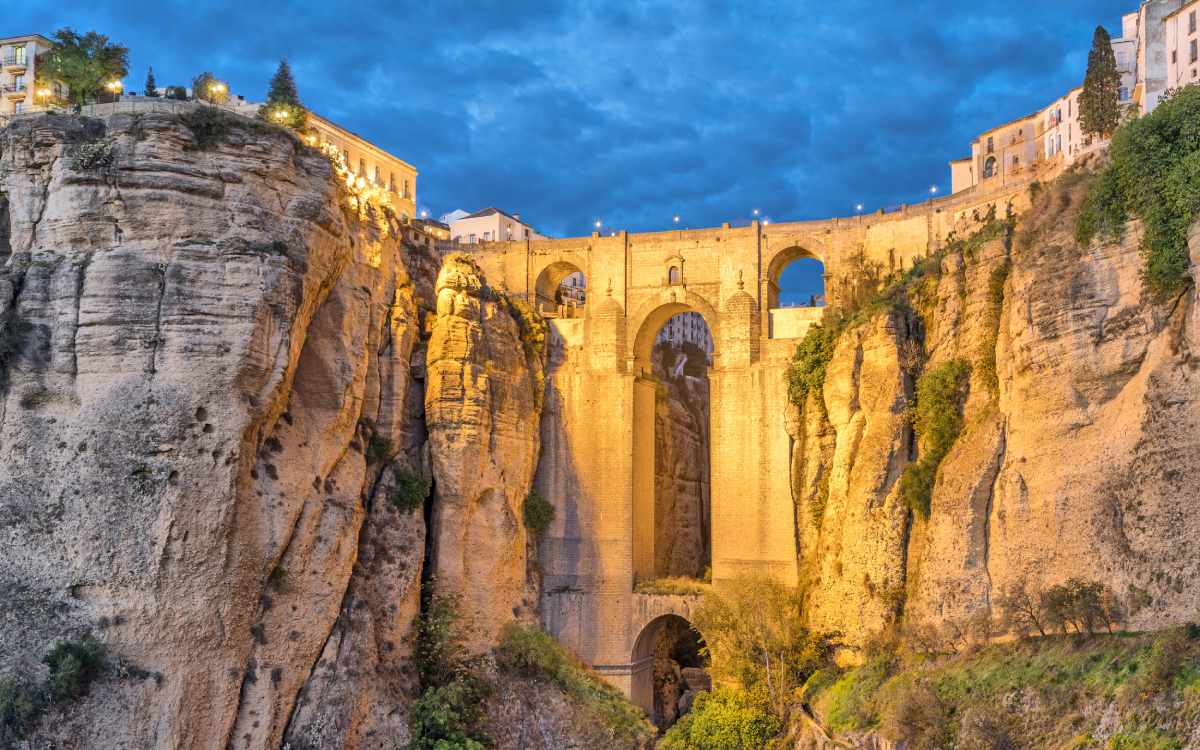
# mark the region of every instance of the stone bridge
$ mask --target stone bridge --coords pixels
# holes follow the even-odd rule
[[[546,628],[579,657],[649,710],[655,628],[667,617],[689,618],[694,597],[635,594],[635,582],[654,577],[655,507],[655,382],[650,367],[651,348],[662,325],[677,312],[695,311],[704,317],[715,345],[710,381],[712,577],[717,589],[744,573],[763,573],[792,584],[797,583],[798,552],[790,477],[791,443],[784,424],[787,402],[785,371],[800,336],[822,316],[823,308],[779,308],[779,278],[785,266],[800,256],[822,261],[827,281],[855,272],[854,256],[860,253],[886,270],[907,268],[943,243],[951,232],[969,233],[993,205],[1001,217],[1011,203],[1019,210],[1029,204],[1026,186],[1010,186],[1002,193],[982,194],[969,191],[891,213],[821,221],[664,232],[486,244],[471,249],[490,282],[555,313],[536,489],[556,507],[556,519],[538,549],[543,575],[543,617]],[[587,303],[574,312],[556,309],[553,299],[560,281],[576,271],[585,275]],[[827,284],[827,298],[836,303],[836,285]]]

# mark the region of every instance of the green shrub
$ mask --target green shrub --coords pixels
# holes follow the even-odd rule
[[[100,674],[106,663],[105,650],[100,642],[89,636],[77,641],[59,641],[43,659],[50,671],[49,688],[52,699],[57,702],[69,701],[86,694],[91,684]]]
[[[270,589],[277,593],[285,592],[288,588],[288,579],[286,569],[280,564],[274,567],[269,574],[267,582]]]
[[[1149,115],[1129,122],[1118,129],[1110,147],[1111,161],[1093,183],[1077,221],[1076,236],[1080,244],[1089,244],[1094,238],[1111,239],[1120,238],[1128,218],[1137,217],[1143,221],[1143,280],[1148,290],[1159,300],[1174,296],[1189,284],[1187,233],[1200,215],[1200,87],[1186,87],[1164,101]]]
[[[770,746],[782,729],[781,722],[770,712],[768,701],[753,694],[727,688],[720,688],[712,692],[701,693],[696,699],[691,711],[680,719],[665,735],[657,746],[657,750],[760,750]]]
[[[798,346],[792,362],[786,373],[789,398],[793,404],[802,407],[811,393],[815,397],[822,410],[824,410],[823,392],[827,368],[833,356],[840,331],[838,327],[818,324],[810,328]]]
[[[11,679],[2,679],[0,683],[0,747],[17,746],[17,740],[22,739],[40,714],[40,706],[34,695],[22,685]]]
[[[523,515],[526,528],[536,536],[540,537],[549,527],[555,516],[555,509],[552,504],[543,497],[535,490],[531,490],[524,502]]]
[[[394,453],[393,445],[390,439],[381,433],[376,432],[372,432],[366,446],[365,455],[368,462],[373,464],[387,461]]]
[[[412,706],[409,717],[411,739],[408,750],[481,750],[492,745],[491,740],[484,730],[484,703],[490,691],[490,684],[483,678],[480,666],[464,646],[470,630],[461,615],[460,600],[457,596],[439,594],[431,582],[423,593],[423,612],[418,620],[413,656],[422,692]]]
[[[664,577],[636,581],[634,589],[635,593],[655,595],[676,595],[689,596],[700,595],[711,591],[711,569],[707,569],[709,580],[705,581],[686,577]]]
[[[933,487],[938,467],[954,443],[963,427],[961,408],[969,381],[970,367],[964,360],[954,359],[926,372],[920,377],[917,386],[914,426],[920,447],[920,460],[905,468],[900,480],[900,496],[914,512],[925,518],[929,517]]]
[[[504,628],[496,654],[498,667],[528,679],[547,679],[571,699],[586,718],[602,727],[605,735],[613,738],[615,746],[641,745],[640,741],[653,736],[654,730],[643,714],[618,691],[590,673],[564,650],[551,636],[536,628],[510,623]]]
[[[831,728],[837,731],[856,731],[874,726],[878,721],[873,702],[875,694],[896,670],[898,663],[894,653],[880,652],[858,667],[848,670],[821,695],[821,707],[825,718]]]
[[[431,483],[419,473],[397,467],[393,473],[395,485],[390,495],[390,502],[402,511],[410,513],[423,506],[430,493]]]
[[[194,148],[198,150],[208,150],[213,148],[226,140],[229,134],[237,123],[236,116],[212,106],[202,106],[179,115],[180,120],[192,133],[195,139]],[[168,99],[172,94],[168,93]]]

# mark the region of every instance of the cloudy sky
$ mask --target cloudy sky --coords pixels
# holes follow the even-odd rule
[[[51,32],[63,26],[100,31],[131,48],[130,90],[140,90],[147,65],[153,65],[159,85],[186,84],[204,69],[230,81],[234,92],[259,100],[280,57],[291,60],[305,104],[418,166],[418,204],[435,215],[460,207],[470,210],[492,205],[521,214],[550,235],[586,234],[597,217],[610,229],[648,230],[668,228],[675,213],[690,227],[747,220],[755,207],[774,220],[815,218],[919,200],[934,185],[949,189],[948,161],[966,154],[973,134],[995,123],[1034,111],[1081,80],[1093,29],[1100,23],[1119,33],[1120,14],[1136,8],[1136,0],[833,2],[746,0],[699,2],[573,0],[548,4],[515,0],[287,3],[165,0],[161,2],[34,1],[14,4],[5,14],[8,33]]]

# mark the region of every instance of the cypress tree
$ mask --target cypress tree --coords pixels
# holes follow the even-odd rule
[[[1092,48],[1089,54],[1088,67],[1079,101],[1080,128],[1084,134],[1109,138],[1120,123],[1119,91],[1121,80],[1109,34],[1103,27],[1097,27],[1094,35]]]
[[[158,96],[156,83],[152,67],[153,66],[148,67],[144,87],[144,95],[148,97],[156,97]]]
[[[260,116],[270,121],[295,129],[303,128],[306,123],[307,113],[300,100],[295,82],[289,65],[286,59],[281,60],[276,72],[271,80],[265,104],[260,111]]]

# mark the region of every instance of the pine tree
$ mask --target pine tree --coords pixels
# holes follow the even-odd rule
[[[144,95],[148,97],[156,97],[158,96],[156,83],[152,67],[153,66],[148,67],[144,87]]]
[[[269,121],[295,129],[303,129],[307,120],[307,112],[300,100],[291,69],[286,59],[282,59],[270,83],[266,101],[260,111],[260,116]]]
[[[1120,121],[1119,92],[1121,80],[1109,34],[1103,27],[1097,27],[1094,35],[1093,46],[1089,54],[1088,66],[1082,91],[1079,98],[1079,109],[1080,127],[1084,134],[1108,138],[1115,131]]]

